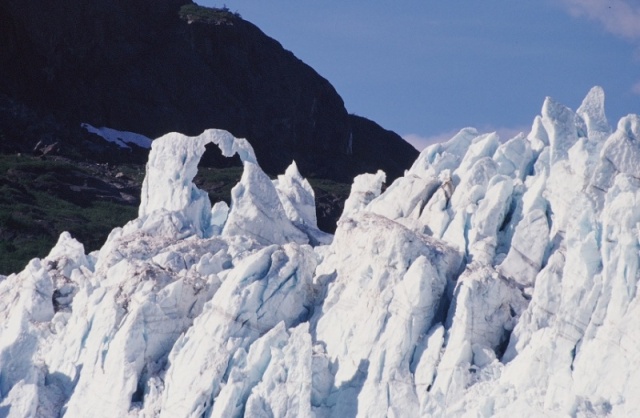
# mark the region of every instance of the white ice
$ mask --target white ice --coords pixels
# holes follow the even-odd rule
[[[262,171],[248,141],[212,129],[195,138],[171,133],[153,141],[137,219],[113,231],[99,252],[86,255],[81,244],[65,233],[46,258],[32,260],[21,273],[0,277],[0,416],[173,416],[198,417],[257,416],[299,417],[510,416],[640,416],[640,303],[637,298],[640,268],[640,116],[626,115],[612,131],[605,114],[603,89],[595,87],[575,111],[547,97],[530,131],[506,140],[467,127],[447,142],[426,148],[406,174],[383,191],[384,172],[357,176],[334,237],[317,230],[314,191],[293,164],[274,182]],[[245,172],[232,193],[231,205],[212,201],[192,184],[205,144],[216,143],[227,157],[239,153]]]
[[[100,136],[106,141],[114,143],[121,148],[130,148],[129,143],[139,147],[147,149],[151,148],[152,140],[149,138],[143,135],[127,131],[121,131],[105,127],[97,128],[87,123],[82,123],[81,127],[93,134]]]

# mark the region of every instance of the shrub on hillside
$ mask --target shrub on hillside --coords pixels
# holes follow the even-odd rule
[[[202,6],[195,4],[186,4],[181,7],[179,13],[180,18],[187,21],[188,23],[197,22],[201,22],[219,25],[232,25],[235,18],[240,18],[240,16],[237,12],[233,13],[225,6],[221,8],[211,8]]]

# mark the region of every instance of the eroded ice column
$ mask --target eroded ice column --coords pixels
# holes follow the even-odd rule
[[[238,235],[252,238],[261,245],[278,244],[284,244],[290,242],[305,244],[309,242],[308,236],[294,226],[287,215],[274,185],[267,175],[255,163],[245,162],[243,174],[241,180],[232,190],[231,196],[232,200],[231,209],[222,232],[223,236],[231,236]]]
[[[218,145],[224,155],[230,157],[237,153],[243,161],[256,164],[255,154],[246,140],[235,138],[227,131],[211,129],[205,131],[197,137],[188,137],[175,132],[167,134],[153,141],[146,169],[146,174],[142,187],[139,217],[143,218],[155,212],[162,211],[180,213],[185,219],[186,227],[192,227],[199,236],[208,235],[211,225],[211,203],[206,192],[199,189],[192,182],[197,172],[198,164],[205,151],[205,144],[212,143]]]
[[[255,162],[255,156],[251,147],[245,140],[235,138],[228,132],[215,129],[210,129],[195,137],[190,137],[174,132],[169,133],[153,141],[147,165],[147,172],[142,185],[138,215],[141,219],[157,211],[177,212],[185,218],[185,227],[192,227],[199,236],[205,235],[209,232],[211,217],[211,204],[207,193],[197,188],[193,183],[193,179],[198,171],[198,164],[205,150],[205,145],[212,142],[218,145],[225,156],[232,156],[237,152],[243,160]]]
[[[332,236],[320,230],[317,225],[317,221],[315,197],[315,193],[307,179],[303,178],[298,169],[294,160],[283,175],[279,175],[277,179],[273,181],[274,186],[287,217],[295,227],[307,235],[310,245],[327,244],[331,244]]]

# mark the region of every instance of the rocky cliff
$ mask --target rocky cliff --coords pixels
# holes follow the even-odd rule
[[[295,159],[304,175],[348,181],[360,172],[384,169],[392,179],[398,177],[417,155],[417,151],[397,135],[363,119],[348,114],[341,98],[329,82],[252,24],[227,10],[201,8],[186,0],[85,1],[73,0],[60,4],[44,1],[25,1],[7,0],[0,5],[0,43],[0,92],[39,112],[73,126],[83,122],[142,134],[154,138],[171,131],[194,135],[212,127],[225,129],[252,142],[262,166],[270,173],[280,173]],[[383,150],[388,159],[378,159]]]

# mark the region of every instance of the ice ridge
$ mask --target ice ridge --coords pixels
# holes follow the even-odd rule
[[[547,97],[530,130],[507,140],[466,127],[447,142],[426,148],[405,175],[383,190],[384,172],[357,176],[334,237],[317,230],[314,193],[294,163],[274,181],[262,171],[248,142],[216,129],[193,138],[173,133],[153,141],[137,219],[113,231],[100,251],[86,254],[82,245],[65,232],[47,257],[30,261],[23,272],[0,278],[0,416],[273,417],[640,416],[640,306],[637,289],[640,267],[640,116],[628,114],[612,130],[604,112],[604,90],[595,86],[575,112]],[[207,143],[216,143],[225,155],[239,154],[244,166],[243,177],[233,191],[231,205],[210,202],[206,193],[192,185],[199,160]]]

